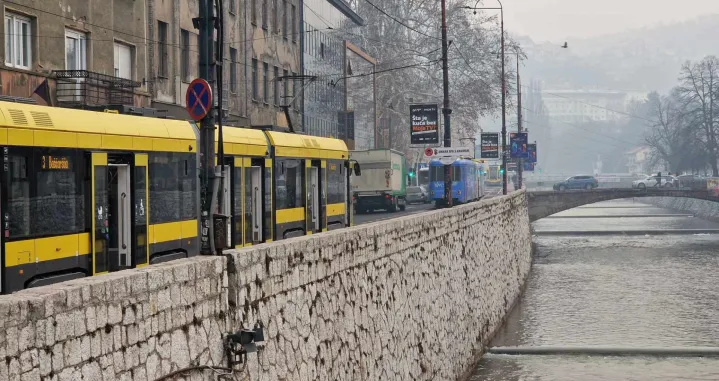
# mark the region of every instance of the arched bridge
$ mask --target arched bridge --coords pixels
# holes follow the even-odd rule
[[[527,191],[527,197],[530,221],[535,221],[562,211],[585,205],[608,200],[642,197],[678,197],[702,199],[715,201],[719,202],[719,198],[712,192],[705,190],[698,190],[670,188],[661,188],[641,190],[628,188],[613,188],[609,189],[601,189],[558,192],[554,191]]]

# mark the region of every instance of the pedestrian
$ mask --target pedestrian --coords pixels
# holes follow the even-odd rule
[[[661,172],[658,172],[657,176],[656,185],[654,186],[661,187]]]

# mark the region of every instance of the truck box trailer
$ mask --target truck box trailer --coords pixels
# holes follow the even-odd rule
[[[354,177],[351,185],[356,213],[363,213],[378,210],[386,210],[392,212],[399,210],[405,210],[406,204],[406,193],[408,170],[405,156],[400,152],[387,149],[373,149],[375,150],[350,151],[350,159],[358,162],[361,168],[361,176]]]

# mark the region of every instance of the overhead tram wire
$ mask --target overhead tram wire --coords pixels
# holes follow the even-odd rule
[[[414,32],[427,37],[437,40],[441,41],[442,39],[438,37],[429,35],[414,28],[406,24],[395,17],[387,13],[387,12],[380,8],[369,0],[365,0],[366,2],[381,13],[383,14],[397,23]]]

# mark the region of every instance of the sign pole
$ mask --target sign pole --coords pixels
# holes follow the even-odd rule
[[[451,132],[450,115],[452,110],[450,109],[449,90],[448,56],[448,35],[446,19],[446,0],[441,0],[442,34],[442,51],[443,73],[444,106],[442,110],[444,117],[444,144],[445,148],[451,147]],[[452,165],[445,165],[444,171],[445,177],[445,195],[449,207],[452,206]]]
[[[213,192],[215,177],[214,108],[212,102],[206,116],[201,120],[200,129],[200,156],[201,166],[200,170],[201,188],[201,253],[205,255],[211,255],[215,254],[212,217],[215,203]],[[200,17],[199,40],[200,58],[200,77],[212,85],[214,81],[214,67],[213,50],[214,40],[213,36],[214,26],[214,9],[212,0],[199,0]]]

